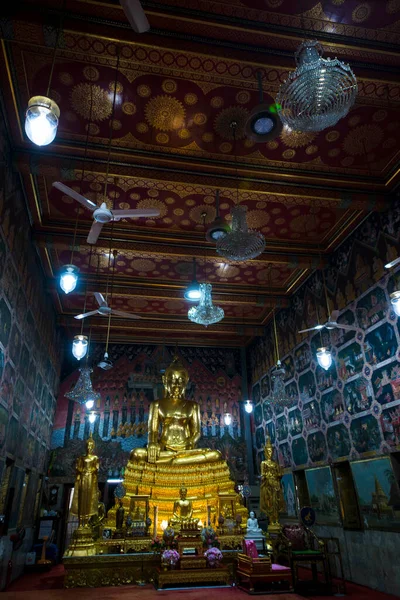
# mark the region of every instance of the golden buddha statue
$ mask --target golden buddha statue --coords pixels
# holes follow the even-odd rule
[[[200,519],[194,519],[192,516],[193,512],[192,501],[187,499],[187,488],[183,486],[180,489],[180,499],[174,502],[173,517],[169,520],[169,525],[174,528],[180,528],[192,525],[197,525]]]
[[[167,368],[163,377],[164,391],[162,399],[151,402],[150,407],[148,425],[148,448],[137,448],[132,451],[124,475],[124,484],[126,494],[122,500],[126,509],[130,511],[131,501],[140,496],[150,496],[149,510],[155,514],[155,528],[160,535],[162,522],[170,522],[172,527],[185,520],[194,524],[201,520],[207,523],[207,515],[211,512],[217,514],[220,496],[235,496],[234,483],[231,479],[228,465],[217,450],[206,448],[195,448],[201,434],[200,404],[186,398],[186,388],[189,381],[189,374],[176,355],[171,365]],[[242,516],[244,524],[248,516],[248,510],[240,504],[238,496],[237,510]],[[181,495],[182,487],[186,488],[190,501]]]
[[[280,465],[272,459],[273,449],[270,437],[268,435],[264,451],[265,460],[261,462],[261,475],[260,498],[260,510],[264,512],[269,518],[269,522],[268,531],[275,531],[280,530],[279,517],[279,513],[283,510],[284,506],[283,494],[281,484],[281,480],[283,473]]]
[[[200,426],[201,422],[200,407],[198,403],[185,399],[185,392],[189,379],[188,373],[176,355],[171,365],[166,370],[162,378],[165,390],[164,397],[158,402],[153,402],[150,406],[150,410],[148,427],[149,431],[148,449],[139,448],[132,451],[130,460],[147,461],[151,463],[164,463],[177,465],[207,463],[220,460],[222,456],[218,450],[196,449],[195,446],[200,437]],[[161,435],[158,434],[161,424]]]
[[[91,435],[86,442],[86,454],[79,457],[76,462],[76,475],[73,500],[71,505],[70,514],[78,516],[79,524],[73,535],[72,541],[70,546],[66,553],[67,556],[84,556],[95,554],[93,539],[93,533],[90,521],[91,517],[98,515],[99,509],[99,497],[98,482],[99,460],[97,456],[93,453],[95,445],[94,441]]]

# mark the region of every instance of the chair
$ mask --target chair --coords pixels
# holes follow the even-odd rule
[[[243,583],[247,584],[243,589],[249,593],[255,593],[255,585],[262,586],[264,592],[292,591],[292,574],[290,568],[282,565],[272,564],[270,556],[259,556],[254,540],[243,540],[243,552],[238,554],[238,558],[237,577],[239,586]]]
[[[300,524],[288,525],[283,526],[280,538],[280,553],[284,555],[293,573],[295,588],[298,586],[298,564],[301,563],[311,564],[314,585],[318,584],[318,576],[317,565],[321,564],[324,575],[326,586],[330,586],[330,579],[327,566],[327,559],[324,542],[320,540],[310,529]]]

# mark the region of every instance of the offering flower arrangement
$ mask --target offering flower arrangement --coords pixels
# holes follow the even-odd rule
[[[215,548],[219,548],[220,544],[215,532],[212,527],[208,526],[209,527],[204,527],[201,532],[201,538],[203,543],[203,547],[208,548],[214,547]]]
[[[223,557],[222,553],[219,549],[215,547],[212,547],[205,551],[204,556],[206,557],[208,565],[212,567],[218,566]]]
[[[166,549],[162,554],[162,561],[164,564],[168,564],[172,566],[175,566],[178,562],[180,558],[180,554],[175,550],[171,549]]]
[[[151,544],[151,549],[155,552],[160,552],[165,546],[165,544],[163,540],[161,540],[157,535],[153,540]]]

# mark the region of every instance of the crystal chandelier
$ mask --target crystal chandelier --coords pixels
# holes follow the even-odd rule
[[[80,375],[76,384],[74,388],[69,392],[65,394],[66,397],[81,404],[85,404],[89,410],[94,407],[95,402],[101,398],[101,395],[93,390],[91,378],[90,374],[92,373],[93,369],[89,367],[84,367],[80,369]]]
[[[287,396],[284,383],[285,371],[279,358],[279,349],[276,324],[275,311],[274,309],[273,315],[274,335],[276,364],[271,373],[272,384],[271,397],[273,402],[281,407],[289,406],[293,403]]]
[[[318,132],[335,125],[342,118],[346,115],[355,101],[358,89],[356,78],[349,65],[342,62],[336,58],[332,60],[322,58],[323,50],[321,44],[315,40],[306,40],[298,48],[295,55],[297,68],[292,72],[280,88],[276,100],[282,122],[292,130]]]
[[[256,257],[263,252],[265,245],[265,238],[261,233],[249,230],[246,218],[247,207],[239,205],[232,208],[232,230],[224,237],[218,240],[216,246],[217,253],[230,260],[239,261],[245,261]]]
[[[211,284],[204,283],[200,284],[201,297],[198,305],[189,309],[188,313],[188,317],[192,322],[206,326],[217,323],[224,318],[224,311],[221,307],[213,306],[211,292],[212,288]]]

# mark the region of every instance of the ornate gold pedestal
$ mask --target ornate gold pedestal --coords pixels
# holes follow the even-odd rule
[[[69,556],[84,557],[94,555],[96,552],[93,537],[92,527],[88,525],[83,527],[81,526],[76,529],[73,534],[71,543],[68,549],[65,554],[65,556]]]
[[[228,585],[230,577],[228,567],[214,568],[205,567],[205,568],[190,569],[184,570],[179,569],[164,571],[158,567],[156,570],[154,576],[154,584],[157,589],[162,589],[166,586],[173,586],[186,584],[191,587],[197,584],[209,585],[222,584]]]
[[[208,521],[208,510],[210,510],[211,524],[215,529],[218,523],[218,509],[221,495],[235,498],[235,514],[242,514],[242,523],[244,527],[247,519],[247,510],[240,502],[240,496],[234,491],[234,483],[230,478],[229,468],[225,461],[221,460],[203,465],[187,465],[155,464],[147,462],[138,462],[130,460],[126,466],[124,483],[127,493],[122,501],[127,515],[130,510],[132,499],[137,495],[150,495],[149,506],[151,519],[154,514],[154,507],[158,507],[157,530],[158,535],[162,533],[161,525],[162,521],[169,521],[173,513],[174,503],[179,496],[180,487],[184,485],[187,489],[187,498],[192,501],[194,519],[201,519],[205,527]]]

